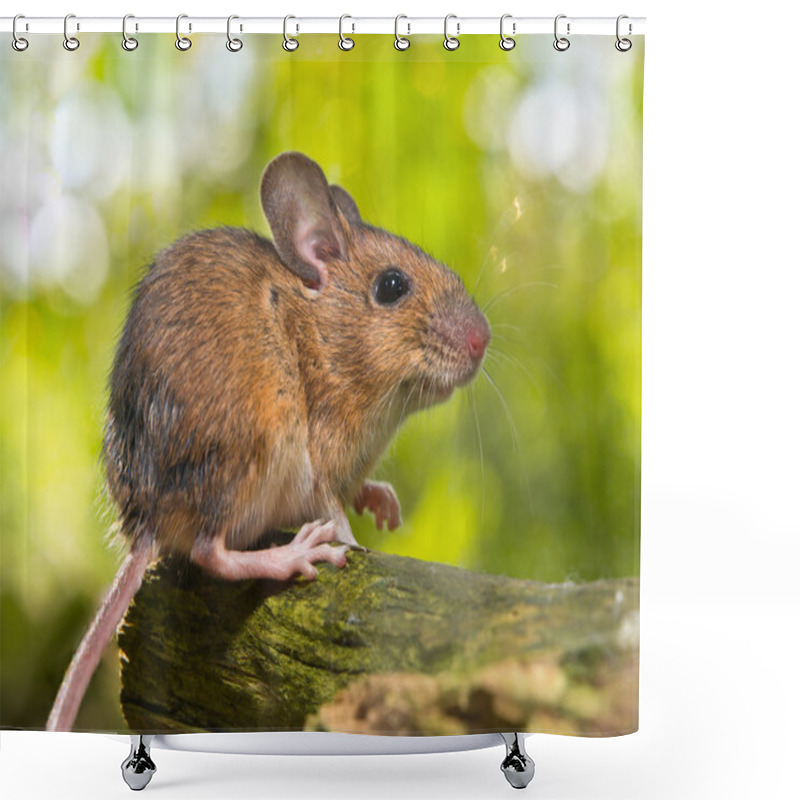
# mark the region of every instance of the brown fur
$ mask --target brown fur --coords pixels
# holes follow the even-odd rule
[[[246,548],[268,527],[297,527],[308,520],[333,518],[349,505],[405,415],[438,401],[474,375],[475,365],[453,343],[453,330],[468,323],[488,332],[485,320],[454,273],[405,240],[361,222],[354,204],[341,213],[328,193],[335,215],[335,256],[324,246],[328,280],[318,293],[281,261],[272,243],[248,230],[225,228],[191,234],[160,254],[139,286],[123,335],[111,381],[110,414],[104,449],[110,492],[122,511],[123,529],[130,534],[148,528],[163,548],[190,553],[196,536],[224,536],[229,548]],[[371,290],[376,276],[390,265],[400,267],[411,279],[412,291],[391,307],[378,305]],[[292,237],[290,219],[282,237]],[[350,197],[336,186],[336,196]]]

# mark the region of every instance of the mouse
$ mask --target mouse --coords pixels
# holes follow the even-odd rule
[[[111,369],[102,453],[108,494],[117,511],[119,533],[128,552],[65,674],[45,727],[49,730],[71,730],[90,679],[152,561],[164,555],[182,555],[213,577],[227,581],[316,579],[321,562],[345,568],[348,549],[358,548],[345,509],[373,513],[378,529],[394,530],[402,524],[400,502],[391,486],[368,477],[398,428],[409,415],[443,402],[478,375],[491,337],[490,324],[455,272],[406,239],[364,221],[352,196],[338,185],[330,185],[320,165],[300,152],[284,152],[268,162],[260,184],[260,199],[273,239],[244,228],[223,227],[192,232],[157,254],[136,287]],[[288,543],[263,549],[252,548],[269,529],[297,531]]]

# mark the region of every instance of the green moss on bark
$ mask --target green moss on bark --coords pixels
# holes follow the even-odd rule
[[[348,701],[347,688],[360,686],[374,699],[376,686],[403,725],[393,732],[446,733],[504,728],[508,714],[497,709],[521,705],[530,724],[546,723],[565,732],[601,732],[597,726],[635,728],[635,703],[627,703],[619,713],[609,714],[608,687],[636,681],[638,581],[631,579],[583,584],[545,584],[476,573],[444,565],[372,552],[350,552],[345,570],[323,565],[316,581],[230,583],[216,580],[185,562],[164,561],[151,568],[120,629],[123,713],[131,730],[148,731],[270,730],[334,729],[365,730],[358,717],[358,690]],[[426,682],[427,691],[441,706],[416,716],[409,710],[397,711],[420,676],[435,676],[436,685]],[[394,674],[404,677],[376,684],[370,679]],[[518,688],[509,694],[503,674]],[[529,682],[535,689],[526,701],[524,688]]]

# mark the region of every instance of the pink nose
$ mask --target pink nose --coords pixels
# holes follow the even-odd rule
[[[467,346],[470,357],[475,361],[479,361],[484,355],[489,339],[488,333],[476,330],[472,330],[467,335]]]

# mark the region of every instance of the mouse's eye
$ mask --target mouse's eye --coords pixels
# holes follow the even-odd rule
[[[400,270],[396,268],[389,268],[380,273],[375,280],[373,291],[374,296],[377,302],[384,305],[392,304],[398,301],[401,297],[409,292],[410,288],[410,282],[408,276]]]

